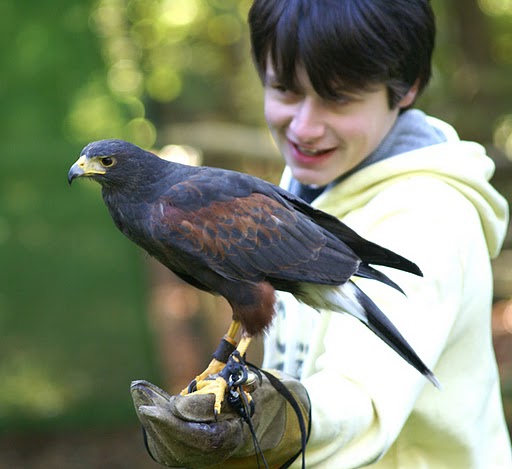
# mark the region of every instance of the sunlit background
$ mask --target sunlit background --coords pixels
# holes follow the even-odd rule
[[[261,87],[250,60],[246,19],[251,0],[59,0],[31,1],[3,0],[0,4],[1,69],[0,88],[0,468],[158,468],[145,454],[128,390],[131,380],[146,378],[175,393],[204,367],[230,316],[225,301],[201,294],[185,285],[143,255],[115,229],[102,202],[98,186],[86,182],[68,187],[65,175],[84,145],[93,139],[124,138],[175,160],[237,169],[277,182],[282,164],[263,124]],[[482,142],[498,164],[494,183],[507,198],[512,198],[512,0],[433,0],[439,29],[433,81],[419,105],[428,112],[455,125],[463,138]],[[496,307],[493,322],[507,415],[512,426],[512,275],[512,237],[508,238],[502,255],[494,262]],[[224,322],[212,328],[210,319],[220,314]]]

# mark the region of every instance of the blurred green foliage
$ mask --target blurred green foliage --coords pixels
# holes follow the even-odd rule
[[[66,179],[67,170],[77,157],[83,142],[71,138],[67,123],[72,104],[91,77],[105,75],[97,38],[89,26],[93,3],[80,1],[59,2],[51,0],[45,3],[6,1],[0,3],[1,66],[0,91],[0,244],[0,417],[0,432],[37,425],[105,424],[133,419],[132,404],[128,390],[131,379],[156,377],[156,367],[145,310],[145,280],[138,251],[114,229],[96,186],[78,183],[71,192]]]
[[[105,67],[104,73],[91,77],[76,96],[71,106],[67,122],[71,137],[86,140],[112,135],[127,137],[145,147],[151,147],[157,139],[156,127],[173,122],[216,117],[222,119],[230,118],[252,123],[261,122],[259,82],[252,69],[245,21],[250,4],[250,0],[190,0],[186,1],[168,0],[99,0],[91,11],[90,23],[92,31],[97,35]]]
[[[146,282],[140,252],[115,230],[94,185],[85,183],[67,187],[66,174],[84,144],[93,139],[117,137],[127,139],[145,147],[179,142],[162,142],[161,130],[180,122],[209,121],[232,122],[263,126],[260,84],[251,64],[246,17],[251,0],[45,0],[3,0],[0,4],[0,100],[0,341],[0,431],[30,425],[96,424],[133,419],[127,385],[131,379],[157,376],[155,355],[146,316]],[[463,137],[495,145],[495,150],[512,158],[512,88],[509,83],[512,70],[512,0],[460,0],[449,2],[432,0],[438,19],[439,30],[433,82],[420,103],[424,109],[455,124]]]
[[[126,418],[132,411],[128,388],[131,379],[155,377],[154,359],[145,312],[145,281],[136,249],[114,229],[96,186],[91,184],[76,185],[71,192],[66,180],[66,170],[75,153],[70,145],[43,142],[26,152],[28,147],[0,147],[9,158],[3,161],[0,176],[0,250],[2,262],[0,275],[0,431],[28,425],[73,422],[99,424]]]

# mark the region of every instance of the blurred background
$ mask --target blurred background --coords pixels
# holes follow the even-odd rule
[[[84,145],[94,139],[123,138],[164,153],[169,158],[244,171],[277,182],[283,166],[266,130],[262,113],[262,91],[250,60],[246,18],[251,0],[24,0],[1,0],[0,5],[0,357],[0,468],[158,468],[146,455],[128,389],[133,379],[147,379],[175,393],[206,365],[230,317],[226,303],[188,287],[147,258],[115,229],[102,201],[98,185],[85,182],[69,188],[65,176]],[[418,107],[455,125],[462,138],[483,143],[498,165],[494,185],[512,201],[512,0],[432,0],[438,19],[438,38],[433,81]],[[508,237],[503,253],[495,262],[495,305],[493,327],[508,420],[512,426],[512,240]],[[223,318],[215,327],[205,320],[209,317]]]

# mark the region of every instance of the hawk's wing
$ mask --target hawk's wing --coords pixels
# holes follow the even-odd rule
[[[193,261],[190,268],[197,263],[204,265],[226,279],[242,281],[259,281],[266,279],[334,284],[345,283],[357,270],[359,259],[348,246],[314,222],[311,218],[295,209],[275,192],[274,186],[256,178],[233,172],[204,168],[204,170],[170,188],[154,203],[148,220],[155,242],[164,250],[168,250],[168,262],[172,262],[172,256],[185,257]],[[196,272],[184,272],[194,277]]]

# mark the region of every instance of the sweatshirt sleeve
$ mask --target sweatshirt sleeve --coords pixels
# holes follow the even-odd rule
[[[438,364],[451,339],[455,322],[460,314],[464,287],[464,272],[475,249],[486,249],[478,216],[473,206],[459,193],[442,182],[418,179],[387,190],[362,208],[354,211],[344,221],[366,238],[387,247],[417,263],[423,271],[424,278],[386,268],[380,268],[404,289],[406,296],[378,282],[364,279],[357,280],[358,285],[368,294],[396,326],[426,364],[434,371],[441,383],[449,377]],[[437,389],[354,317],[324,310],[321,314],[319,339],[311,344],[309,366],[305,366],[302,379],[312,401],[312,430],[307,453],[308,467],[330,467],[345,468],[360,467],[378,460],[396,440],[421,394],[427,394],[436,399]]]

